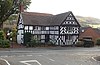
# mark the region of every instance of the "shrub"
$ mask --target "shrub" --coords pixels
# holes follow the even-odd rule
[[[13,33],[10,34],[10,38],[12,38],[12,41],[15,42],[16,42],[16,33],[17,35],[16,30],[17,32],[16,28],[14,28],[10,31]]]
[[[33,47],[40,46],[40,43],[38,39],[34,38],[34,36],[31,36],[31,39],[27,44],[28,47]]]
[[[36,44],[36,40],[31,40],[31,41],[27,43],[28,48],[29,47],[33,47],[38,46]]]
[[[3,40],[4,38],[4,33],[1,29],[0,31],[0,39]]]
[[[100,45],[100,38],[99,38],[96,40],[96,44],[99,45]]]
[[[84,45],[82,46],[87,47],[93,47],[94,46],[94,42],[91,40],[84,40],[83,43],[84,41]]]
[[[50,46],[55,46],[56,44],[56,40],[54,39],[50,39],[50,40],[47,44]]]
[[[10,46],[10,44],[9,40],[1,40],[0,38],[0,48],[9,48]]]
[[[83,42],[81,41],[77,41],[79,42],[76,42],[75,46],[80,47],[81,47],[83,46]]]

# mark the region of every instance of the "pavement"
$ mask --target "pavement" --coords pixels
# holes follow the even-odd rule
[[[7,65],[7,63],[3,60],[0,59],[0,65]]]
[[[100,62],[100,56],[98,56],[94,57],[95,60],[99,62]]]
[[[93,47],[89,48],[79,47],[37,47],[35,48],[14,48],[4,49],[0,50],[0,58],[1,58],[7,61],[6,64],[8,61],[8,64],[6,65],[100,65],[100,62],[95,61],[93,58],[97,56],[100,56],[100,47]]]

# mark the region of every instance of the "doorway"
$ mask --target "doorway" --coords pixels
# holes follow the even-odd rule
[[[45,42],[49,42],[49,35],[47,33],[45,36]]]

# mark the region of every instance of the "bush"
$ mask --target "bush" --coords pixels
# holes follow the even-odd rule
[[[83,43],[84,41],[84,45],[82,46],[87,47],[93,47],[94,46],[94,42],[91,40],[84,40]]]
[[[0,48],[9,48],[10,46],[10,44],[9,40],[1,40],[0,38]]]
[[[79,42],[76,42],[75,46],[80,47],[81,47],[83,46],[83,42],[81,41],[77,41]]]
[[[40,40],[38,40],[33,37],[32,37],[30,41],[27,43],[27,47],[33,47],[40,46],[42,44],[38,41]]]
[[[1,29],[0,32],[0,39],[2,39],[3,41],[4,37],[4,33]]]
[[[47,44],[50,46],[55,46],[56,44],[56,39],[50,39],[50,40]]]
[[[96,45],[100,45],[100,39],[99,37],[96,41]]]

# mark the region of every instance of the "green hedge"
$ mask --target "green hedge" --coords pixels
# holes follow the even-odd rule
[[[83,46],[83,42],[81,41],[77,41],[75,45],[75,46],[80,47],[82,47]]]
[[[0,48],[9,48],[10,46],[10,44],[9,40],[1,40],[0,38]]]

